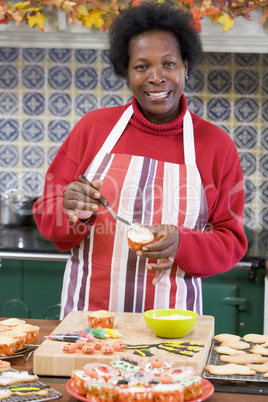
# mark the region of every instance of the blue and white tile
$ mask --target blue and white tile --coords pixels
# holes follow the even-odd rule
[[[51,120],[48,126],[48,135],[49,139],[53,142],[58,142],[62,143],[67,137],[71,130],[71,127],[69,122],[65,120]]]
[[[9,188],[14,187],[14,183],[16,183],[16,177],[17,177],[15,173],[10,171],[0,171],[0,193],[4,192]]]
[[[204,105],[203,101],[200,97],[194,96],[186,96],[187,99],[188,109],[192,112],[201,117],[203,116],[204,110]]]
[[[235,127],[234,134],[234,139],[235,145],[239,148],[241,148],[250,149],[255,147],[257,143],[257,131],[253,126],[245,125]]]
[[[220,69],[215,69],[208,74],[207,83],[209,91],[214,94],[225,93],[229,92],[231,88],[232,79],[231,75],[228,70]]]
[[[16,94],[15,93],[5,92],[0,92],[0,116],[1,114],[5,116],[8,115],[15,115],[18,109],[18,98]]]
[[[260,164],[260,171],[263,175],[264,177],[268,177],[268,154],[263,154],[260,159],[259,166]]]
[[[79,67],[75,72],[75,86],[80,89],[82,90],[86,90],[93,89],[97,86],[98,81],[98,77],[97,73],[95,69],[90,67]]]
[[[268,180],[264,180],[260,187],[261,200],[267,205],[268,205]]]
[[[104,50],[100,51],[101,53],[101,59],[104,63],[108,64],[110,63],[109,56],[109,50]]]
[[[22,180],[23,184],[22,185],[23,192],[28,195],[34,197],[41,196],[43,190],[44,184],[44,178],[42,174],[36,171],[32,171],[34,172],[28,172],[23,175]]]
[[[0,47],[0,62],[7,63],[15,62],[18,59],[19,55],[19,48],[5,47]]]
[[[23,48],[22,51],[22,58],[26,61],[30,63],[38,63],[42,62],[45,58],[46,54],[46,50],[41,48]]]
[[[263,102],[261,108],[262,112],[262,116],[267,123],[268,119],[268,99],[264,101]]]
[[[0,140],[3,141],[8,141],[10,142],[15,141],[18,139],[19,133],[19,124],[17,120],[15,119],[8,118],[6,119],[0,119]]]
[[[38,92],[27,92],[23,97],[22,104],[24,113],[27,115],[33,115],[31,116],[37,115],[35,116],[40,115],[44,112],[45,108],[45,100],[44,95]]]
[[[48,149],[47,155],[48,163],[51,164],[57,153],[59,148],[59,146],[53,146]]]
[[[87,94],[81,94],[75,98],[75,111],[77,115],[82,116],[86,114],[88,112],[97,108],[98,102],[98,101],[95,95]]]
[[[225,66],[229,64],[231,60],[231,54],[229,53],[222,53],[213,52],[209,53],[206,53],[204,57],[205,57],[205,61],[207,61],[210,65],[215,66]]]
[[[0,65],[0,88],[7,89],[15,89],[18,84],[18,70],[15,66],[9,65]]]
[[[253,209],[249,206],[245,205],[244,212],[244,224],[251,228],[252,226],[253,228],[256,223],[256,213],[254,209]]]
[[[66,67],[61,65],[62,66],[55,66],[49,69],[48,74],[48,83],[53,89],[60,90],[64,90],[71,87],[72,81],[72,74],[70,69]]]
[[[234,79],[234,83],[235,89],[239,94],[246,95],[254,93],[258,90],[259,84],[259,75],[257,72],[249,70],[243,69],[245,70],[238,71],[235,75]]]
[[[2,146],[1,144],[0,155],[0,166],[7,168],[9,168],[13,167],[17,165],[19,161],[19,151],[17,146],[13,145],[9,145],[3,144]]]
[[[79,50],[75,50],[75,58],[77,61],[78,62],[82,64],[86,64],[87,66],[93,63],[97,60],[98,55],[98,51],[93,49],[77,49]]]
[[[249,176],[256,172],[256,158],[254,154],[247,152],[239,153],[241,166],[244,177]]]
[[[266,74],[263,75],[262,82],[262,88],[265,93],[268,94],[268,72],[267,70]]]
[[[68,115],[71,111],[72,104],[72,100],[69,94],[63,93],[54,93],[56,94],[52,94],[49,98],[49,111],[55,116],[64,116]]]
[[[231,110],[231,106],[229,101],[226,98],[220,97],[216,98],[214,98],[210,99],[207,105],[207,112],[208,118],[212,120],[213,121],[226,120],[229,118]]]
[[[255,65],[259,62],[260,56],[258,53],[236,53],[235,56],[235,61],[239,66],[250,67],[251,67]]]
[[[249,122],[253,121],[258,118],[259,109],[259,105],[254,99],[248,98],[239,98],[239,99],[235,101],[234,108],[234,112],[235,118],[239,121]]]
[[[59,64],[66,63],[71,59],[72,54],[72,50],[70,49],[49,49],[48,54],[48,58],[52,61]]]
[[[187,93],[199,92],[203,90],[205,81],[204,75],[202,71],[198,70],[193,70],[189,76],[189,78],[185,83],[185,87],[184,92]]]
[[[120,77],[116,75],[110,67],[106,68],[105,67],[101,73],[101,77],[100,82],[102,89],[109,91],[112,91],[119,90],[124,86],[125,80],[124,80]]]
[[[268,229],[268,208],[266,207],[261,210],[261,217],[262,225],[263,229]]]
[[[249,203],[253,201],[255,199],[256,195],[256,190],[257,190],[255,185],[253,181],[249,179],[245,179],[244,182],[245,199],[245,203]]]
[[[119,106],[123,104],[123,100],[120,96],[116,95],[105,95],[101,100],[101,107],[108,107]]]
[[[268,150],[268,127],[267,127],[263,129],[261,133],[261,143],[262,147]]]
[[[22,71],[22,82],[25,87],[29,89],[38,89],[43,87],[44,85],[44,71],[43,67],[36,65],[27,65]]]
[[[25,140],[29,142],[38,142],[44,139],[45,133],[45,128],[43,122],[39,120],[35,119],[28,119],[22,122],[22,135]]]
[[[32,168],[37,168],[42,166],[44,162],[44,153],[43,149],[39,146],[27,146],[22,148],[22,158],[23,164],[25,167]]]

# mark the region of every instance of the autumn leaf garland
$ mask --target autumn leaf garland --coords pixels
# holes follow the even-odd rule
[[[31,27],[37,26],[44,33],[46,20],[45,11],[47,7],[54,7],[58,10],[62,10],[66,13],[66,17],[69,24],[80,27],[84,26],[89,29],[106,31],[110,26],[113,20],[123,9],[136,6],[140,4],[142,0],[132,0],[128,1],[114,0],[29,0],[18,2],[15,0],[13,2],[0,0],[0,24],[7,24],[13,20],[18,27],[22,22]],[[201,33],[201,26],[200,22],[205,16],[209,18],[213,24],[221,24],[223,32],[230,30],[233,26],[236,18],[240,16],[249,20],[252,12],[257,9],[262,9],[262,17],[259,23],[264,23],[268,15],[268,0],[175,0],[176,7],[183,7],[189,10],[193,13],[195,28]]]

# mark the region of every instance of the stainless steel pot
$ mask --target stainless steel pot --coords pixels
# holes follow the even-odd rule
[[[1,212],[0,216],[1,218],[0,222],[2,225],[15,226],[35,226],[35,221],[33,215],[32,209],[33,205],[37,198],[26,197],[15,188],[11,188],[5,192],[1,195],[0,212]]]

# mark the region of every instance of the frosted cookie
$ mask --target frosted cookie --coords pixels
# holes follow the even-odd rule
[[[0,400],[6,399],[10,397],[12,394],[12,392],[8,389],[0,389]]]
[[[245,353],[241,354],[232,356],[222,355],[220,356],[220,360],[223,362],[239,364],[250,364],[255,363],[260,364],[264,363],[268,361],[268,357],[265,357],[259,354],[254,354]]]
[[[245,352],[241,350],[234,349],[230,347],[224,346],[219,346],[214,348],[215,351],[220,354],[233,355],[243,354],[247,352]]]
[[[260,354],[264,356],[268,356],[268,348],[264,348],[263,346],[259,345],[254,345],[250,351],[252,353]]]
[[[12,395],[25,396],[36,395],[40,396],[44,396],[48,395],[50,386],[44,384],[38,383],[39,384],[27,385],[20,385],[22,384],[8,386],[10,391],[11,391]]]
[[[226,341],[222,343],[222,346],[226,346],[235,349],[240,350],[244,350],[249,349],[251,345],[249,343],[242,341],[237,341],[233,342],[229,341]]]
[[[7,371],[9,370],[11,366],[10,362],[6,361],[0,360],[0,372]]]
[[[9,330],[10,330],[10,328],[6,326],[0,325],[0,334],[3,332],[5,332]]]
[[[119,370],[119,371],[121,375],[125,375],[127,373],[131,373],[136,372],[140,370],[140,360],[134,357],[124,356],[116,356],[110,363],[112,366]]]
[[[241,365],[230,363],[232,364],[220,365],[209,365],[205,366],[205,370],[214,375],[255,375],[256,371],[251,370],[249,367]]]
[[[262,373],[268,373],[268,361],[262,364],[248,364],[247,366],[251,369],[257,372]]]
[[[267,335],[253,334],[246,334],[243,338],[243,339],[245,342],[249,342],[253,343],[262,344],[266,342],[268,342],[268,337]]]
[[[171,369],[174,365],[174,363],[172,360],[165,357],[158,357],[155,356],[142,360],[141,365],[145,372],[154,376],[158,376],[162,374],[165,370]]]
[[[84,368],[85,374],[92,378],[93,378],[92,370],[96,373],[93,377],[97,379],[100,378],[106,379],[104,380],[107,381],[111,378],[120,375],[119,371],[114,367],[110,366],[106,364],[96,363],[89,363],[84,366]]]
[[[227,334],[223,333],[214,336],[214,340],[221,343],[226,341],[235,342],[240,341],[241,337],[237,335]]]
[[[22,382],[32,382],[38,380],[38,376],[29,374],[26,371],[22,372],[17,371],[13,370],[14,371],[8,370],[10,371],[1,372],[0,375],[0,386],[5,386],[15,384]]]

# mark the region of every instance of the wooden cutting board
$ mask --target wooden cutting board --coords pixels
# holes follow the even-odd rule
[[[33,372],[38,375],[61,376],[69,377],[74,369],[83,369],[85,364],[95,362],[109,364],[113,357],[119,354],[133,356],[133,350],[127,350],[124,352],[114,352],[112,356],[103,355],[98,350],[92,355],[84,355],[80,350],[73,354],[67,354],[63,352],[63,348],[64,342],[50,340],[46,339],[38,348],[34,353],[33,362]],[[202,343],[205,347],[198,347],[199,352],[193,353],[193,357],[184,356],[168,352],[155,348],[151,348],[151,352],[157,356],[167,356],[175,362],[174,366],[191,366],[195,368],[197,374],[202,375],[203,369],[206,364],[214,335],[214,317],[210,316],[199,316],[195,327],[186,337],[177,339],[180,341],[188,341]],[[174,341],[174,339],[166,339],[160,338],[153,334],[148,328],[141,313],[116,313],[115,318],[114,329],[118,329],[122,335],[119,339],[129,345],[152,344]],[[87,320],[87,312],[83,311],[75,312],[69,314],[58,326],[52,333],[65,333],[71,331],[75,331],[84,329],[88,327]],[[111,344],[118,339],[107,338],[106,343]]]

